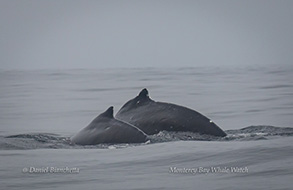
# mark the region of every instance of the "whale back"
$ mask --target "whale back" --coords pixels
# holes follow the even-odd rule
[[[196,111],[185,107],[174,104],[162,102],[156,102],[150,99],[148,95],[148,91],[145,89],[143,89],[138,96],[133,99],[128,101],[125,105],[123,105],[116,115],[116,119],[117,118],[132,124],[140,129],[149,135],[155,134],[159,132],[164,130],[169,131],[187,131],[217,136],[226,136],[225,132],[220,129],[215,123],[203,115]]]
[[[116,119],[113,116],[113,105],[106,110],[106,111],[102,113],[98,116],[86,127],[74,136],[70,140],[76,144],[83,145],[93,145],[103,143],[108,143],[112,144],[119,143],[139,143],[146,142],[147,138],[146,134],[136,127],[132,125]]]
[[[113,118],[113,106],[110,106],[105,112],[101,113],[98,117],[102,117]]]
[[[128,110],[132,110],[138,108],[151,102],[153,102],[154,101],[150,99],[148,91],[145,87],[136,97],[126,102],[121,108],[116,115],[116,116],[120,114],[122,113],[120,112],[127,112]]]

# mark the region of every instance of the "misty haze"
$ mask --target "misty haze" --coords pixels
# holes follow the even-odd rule
[[[292,189],[293,157],[292,139],[293,87],[293,69],[292,65],[293,33],[293,1],[258,0],[254,1],[173,1],[129,1],[53,0],[48,1],[28,0],[0,0],[0,156],[0,178],[4,180],[0,185],[0,189],[120,189],[195,189],[199,187],[206,189]]]

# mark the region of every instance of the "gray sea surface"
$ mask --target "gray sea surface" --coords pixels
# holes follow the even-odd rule
[[[246,67],[202,67],[180,68],[139,68],[48,70],[0,70],[0,189],[71,189],[138,189],[142,190],[147,189],[255,189],[292,189],[293,165],[293,119],[293,68],[289,66],[285,67],[275,66],[270,67],[254,66]],[[68,138],[83,128],[108,107],[113,105],[115,114],[124,103],[138,94],[142,88],[147,88],[151,98],[157,101],[169,102],[185,106],[195,110],[210,118],[227,133],[227,137],[215,138],[189,133],[161,132],[153,136],[146,144],[110,144],[91,146],[79,146],[71,144]]]

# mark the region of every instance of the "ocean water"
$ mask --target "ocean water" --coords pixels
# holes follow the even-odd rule
[[[0,71],[0,189],[120,189],[213,189],[293,189],[293,163],[293,121],[293,67],[268,67],[254,66],[252,67],[205,67],[183,68],[144,68],[49,70],[20,70]],[[87,146],[72,145],[68,138],[86,126],[94,118],[110,106],[114,106],[115,114],[127,100],[136,96],[142,88],[147,88],[152,99],[186,106],[198,111],[211,119],[227,133],[227,137],[217,138],[188,133],[162,132],[151,137],[149,142],[141,144],[126,144]]]

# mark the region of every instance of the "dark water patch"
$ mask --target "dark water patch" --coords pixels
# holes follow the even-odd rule
[[[34,133],[30,134],[24,134],[12,135],[0,138],[0,149],[4,150],[15,149],[30,149],[49,148],[54,149],[65,148],[69,148],[70,144],[70,142],[66,137],[62,137],[56,134],[46,133]]]
[[[288,69],[281,68],[277,68],[277,69],[265,71],[265,73],[270,74],[281,75],[288,72]]]
[[[273,109],[284,110],[292,110],[293,109],[293,105],[292,107],[289,103],[288,105],[281,106],[277,106],[271,108]]]
[[[149,77],[143,77],[137,80],[142,81],[158,81],[173,80],[174,78],[174,76],[159,76],[161,75],[154,77],[147,76]]]
[[[105,87],[101,88],[94,88],[96,87],[90,88],[85,88],[73,89],[70,91],[77,92],[106,92],[118,91],[133,90],[141,89],[145,86],[132,86],[130,87],[119,87],[103,88]],[[146,85],[150,88],[154,88],[153,89],[161,87],[160,85]]]
[[[74,149],[118,149],[130,147],[139,146],[143,145],[148,144],[151,142],[149,141],[145,142],[147,143],[136,143],[130,144],[126,143],[116,144],[104,144],[90,145],[86,145],[84,146],[80,145],[76,145],[71,143],[71,147],[69,148]]]
[[[270,137],[287,136],[293,136],[293,128],[285,127],[287,128],[281,127],[277,127],[266,125],[258,125],[256,126],[251,126],[240,129],[234,130],[230,130],[224,131],[228,134],[227,135],[226,137],[216,137],[214,136],[195,133],[189,132],[179,132],[161,131],[160,133],[150,136],[150,142],[153,143],[163,142],[176,141],[250,141],[265,140],[269,140]]]
[[[74,91],[89,92],[97,92],[112,91],[121,90],[125,90],[125,88],[85,88],[87,89],[82,89],[74,90]]]
[[[289,96],[293,96],[293,92],[280,92],[280,95]]]
[[[259,87],[262,89],[271,89],[286,88],[292,88],[293,86],[293,85],[289,84],[285,85],[287,84],[281,84],[277,85],[270,85]]]
[[[227,136],[223,138],[226,140],[265,140],[269,138],[269,137],[278,136],[293,136],[293,128],[287,127],[278,127],[266,125],[259,125],[255,126],[251,126],[240,129],[234,130],[226,130]]]
[[[69,137],[64,137],[56,134],[46,133],[34,133],[30,134],[22,134],[6,136],[7,137],[0,136],[0,150],[16,150],[39,149],[115,149],[124,148],[132,146],[137,146],[147,144],[151,142],[149,141],[145,142],[147,143],[131,144],[104,144],[92,145],[82,146],[72,143]]]
[[[72,72],[68,71],[70,72],[55,71],[51,71],[53,72],[50,72],[46,75],[51,76],[69,76],[73,75]]]
[[[254,171],[253,176],[258,177],[258,176],[265,177],[272,177],[276,176],[277,173],[279,177],[280,176],[285,176],[292,175],[293,173],[291,169],[286,169],[282,168],[280,169],[272,169],[263,171],[255,172]]]
[[[250,126],[243,128],[237,131],[240,131],[238,132],[253,133],[265,133],[272,136],[277,135],[279,135],[284,136],[282,135],[288,136],[292,136],[293,134],[293,128],[287,127],[278,127],[267,125],[259,125],[255,126]],[[231,133],[231,130],[230,131]]]
[[[47,142],[53,140],[59,140],[61,137],[59,135],[50,133],[44,133],[40,134],[26,134],[12,135],[5,137],[8,138],[17,138],[32,139],[39,142]]]
[[[156,134],[149,136],[151,144],[152,143],[164,142],[175,141],[212,141],[221,139],[223,137],[217,137],[209,135],[199,134],[200,133],[184,132],[165,131],[162,131],[157,134]]]
[[[14,150],[37,149],[116,149],[129,147],[136,146],[140,146],[148,144],[157,143],[177,141],[247,141],[268,140],[272,137],[289,136],[293,136],[293,128],[285,127],[278,127],[266,125],[258,125],[256,126],[251,126],[240,129],[234,130],[229,130],[225,131],[228,135],[225,137],[218,137],[189,132],[184,132],[162,131],[157,134],[149,136],[149,140],[145,143],[133,144],[104,144],[84,146],[76,145],[70,141],[69,137],[64,137],[57,134],[45,133],[19,134],[17,135],[12,135],[4,137],[0,137],[0,150]]]
[[[251,109],[244,112],[250,113],[252,113],[261,112],[265,110],[255,109]]]
[[[58,72],[51,72],[53,73],[49,73],[45,75],[51,79],[51,80],[55,80],[66,79],[70,78],[74,75],[72,73]]]

